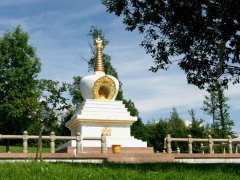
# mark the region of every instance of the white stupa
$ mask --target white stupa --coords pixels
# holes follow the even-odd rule
[[[95,66],[95,74],[83,77],[80,83],[80,89],[84,100],[77,110],[73,117],[64,125],[70,129],[72,135],[76,135],[76,132],[80,132],[83,137],[100,137],[102,133],[107,134],[107,146],[110,147],[114,144],[119,144],[123,147],[147,147],[147,143],[137,139],[131,136],[130,127],[138,118],[131,116],[124,104],[120,101],[115,100],[118,93],[119,88],[119,84],[118,80],[114,77],[110,75],[105,74],[104,69],[102,58],[102,40],[98,38],[95,45],[96,45],[97,55]],[[100,141],[89,141],[83,140],[83,147],[100,147],[101,145]],[[76,141],[71,141],[66,146],[76,147]]]

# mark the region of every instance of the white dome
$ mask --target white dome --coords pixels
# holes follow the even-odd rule
[[[107,75],[103,72],[95,72],[95,74],[94,75],[90,75],[83,77],[80,83],[80,90],[83,98],[86,99],[99,99],[98,93],[100,95],[102,88],[104,92],[104,99],[111,100],[115,100],[116,97],[118,93],[119,88],[119,84],[118,80],[114,77],[110,75]]]

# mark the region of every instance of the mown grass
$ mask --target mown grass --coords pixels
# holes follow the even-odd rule
[[[111,164],[109,163],[99,164],[56,163],[31,162],[27,163],[0,163],[0,179],[68,179],[91,179],[95,180],[116,179],[125,179],[123,180],[132,179],[168,179],[185,180],[200,179],[209,180],[222,179],[229,180],[240,179],[240,165],[236,164],[175,164],[167,163],[145,164]]]
[[[10,152],[13,153],[21,153],[23,152],[23,148],[22,145],[16,146],[16,145],[14,146],[10,146]],[[37,151],[37,147],[35,146],[32,146],[28,147],[28,152],[31,153],[36,153]],[[42,147],[42,152],[44,153],[48,153],[50,152],[50,148],[48,147]],[[0,146],[0,153],[6,152],[6,146]]]

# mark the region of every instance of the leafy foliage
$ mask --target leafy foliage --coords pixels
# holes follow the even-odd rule
[[[229,135],[234,136],[234,134],[232,130],[233,125],[234,127],[234,123],[230,118],[230,116],[228,112],[229,108],[229,107],[227,104],[228,99],[229,98],[225,97],[223,88],[221,88],[218,84],[217,89],[212,90],[209,94],[209,96],[205,96],[204,104],[203,109],[207,114],[211,115],[213,119],[212,128],[212,135],[216,137],[226,138],[228,134]]]
[[[203,123],[204,121],[202,119],[198,120],[195,115],[195,112],[192,108],[189,112],[189,113],[191,117],[191,123],[189,127],[188,128],[189,134],[194,138],[203,138],[207,137],[207,134],[205,129],[204,128]]]
[[[36,55],[35,50],[29,43],[29,38],[27,33],[23,32],[20,26],[18,26],[12,31],[6,32],[0,40],[0,128],[2,134],[21,134],[34,121],[35,110],[38,103],[39,92],[37,88],[38,82],[36,78],[41,69],[41,65],[39,59]]]
[[[218,106],[217,104],[218,111],[217,120],[216,124],[217,126],[216,130],[219,131],[216,133],[220,135],[217,136],[225,138],[229,135],[234,136],[234,134],[232,130],[232,126],[234,126],[234,122],[230,119],[230,116],[228,112],[229,106],[227,104],[228,98],[224,96],[224,90],[221,88],[219,88],[217,92],[218,94]]]
[[[39,82],[38,87],[41,94],[38,105],[35,112],[35,117],[36,117],[34,122],[28,129],[29,132],[35,134],[41,133],[50,134],[51,131],[57,132],[59,129],[59,121],[60,121],[62,117],[64,117],[65,113],[70,107],[71,106],[67,103],[67,99],[62,95],[67,91],[67,84],[64,83],[60,85],[57,81],[41,79]]]
[[[171,133],[169,122],[166,120],[160,119],[159,122],[150,122],[146,124],[147,132],[147,138],[148,146],[150,146],[154,147],[155,150],[161,152],[164,150],[164,140],[167,135]]]
[[[199,1],[192,1],[178,0],[179,1],[166,0],[102,0],[102,3],[107,7],[107,11],[118,16],[123,16],[123,22],[126,26],[127,30],[131,31],[138,29],[139,33],[144,34],[144,39],[141,44],[154,59],[155,66],[151,67],[151,71],[155,72],[161,69],[166,69],[174,62],[178,61],[178,65],[187,75],[188,83],[193,84],[201,88],[207,88],[213,86],[218,82],[223,86],[227,87],[228,82],[239,83],[240,67],[240,61],[239,57],[240,49],[240,1],[230,1],[226,0],[216,1],[203,0]],[[180,60],[173,60],[172,56],[179,56]]]
[[[130,113],[131,116],[135,116],[138,117],[137,121],[132,124],[131,128],[131,132],[134,137],[139,139],[146,140],[147,136],[146,128],[142,121],[142,120],[139,115],[139,113],[136,107],[135,106],[134,102],[130,99],[129,100],[123,99],[123,102]]]
[[[192,121],[190,125],[188,127],[185,123],[180,117],[176,109],[174,108],[173,108],[169,118],[165,120],[161,119],[159,121],[155,121],[149,122],[146,124],[147,132],[147,141],[149,146],[153,146],[156,151],[162,152],[164,149],[164,140],[168,133],[169,134],[173,137],[180,138],[184,138],[188,137],[189,133],[192,137],[202,138],[206,138],[207,136],[206,130],[202,123],[203,123],[203,120],[200,120],[196,119],[195,114],[193,110],[190,110],[190,115],[192,119]],[[182,152],[188,151],[187,150],[187,145],[184,141],[184,143],[178,142],[179,143],[173,142],[172,146],[174,150],[178,147],[180,148]],[[193,149],[195,152],[199,150],[200,145],[193,144]]]
[[[204,112],[205,112],[209,115],[212,116],[212,123],[214,127],[214,125],[216,120],[217,108],[217,92],[215,91],[211,91],[209,94],[209,96],[205,96],[205,98],[203,102],[203,108],[202,108]]]
[[[187,129],[185,124],[183,120],[180,118],[178,113],[176,109],[174,107],[171,113],[171,115],[169,119],[169,125],[171,129],[170,128],[171,133],[170,133],[172,137],[187,137],[188,133],[187,135]]]
[[[83,98],[80,91],[80,82],[82,78],[80,76],[76,76],[74,77],[73,78],[73,83],[68,85],[69,89],[69,92],[72,97],[72,103],[76,106],[74,107],[78,107],[83,100]]]
[[[191,123],[188,128],[188,135],[189,133],[192,137],[193,138],[206,138],[208,134],[207,127],[209,126],[205,126],[205,128],[203,124],[204,121],[202,119],[198,120],[195,115],[195,112],[192,108],[189,112],[189,114],[191,117]],[[193,152],[197,152],[200,153],[201,151],[201,149],[199,148],[201,144],[200,142],[193,142],[192,147]]]

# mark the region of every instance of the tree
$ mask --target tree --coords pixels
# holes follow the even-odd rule
[[[228,98],[224,96],[224,91],[220,86],[217,92],[218,104],[217,103],[218,114],[216,119],[217,121],[216,126],[217,126],[216,130],[218,135],[219,136],[223,138],[227,138],[228,134],[229,135],[233,136],[234,134],[232,130],[232,126],[234,126],[234,122],[230,119],[230,116],[228,112],[229,108],[229,106],[227,104]]]
[[[215,120],[216,122],[217,110],[217,92],[215,91],[210,91],[209,94],[209,96],[205,95],[205,100],[203,102],[203,106],[202,110],[208,114],[208,115],[212,116],[212,121],[213,127],[214,129]]]
[[[141,116],[140,118],[139,113],[136,107],[135,106],[134,102],[129,99],[130,100],[123,99],[123,102],[130,113],[131,116],[136,116],[138,118],[137,121],[132,124],[131,129],[131,133],[134,137],[139,139],[146,140],[147,136],[146,128],[142,121]]]
[[[73,83],[68,85],[69,89],[69,92],[72,97],[72,102],[74,106],[75,104],[75,107],[78,107],[83,100],[83,98],[81,94],[80,87],[80,83],[82,78],[80,76],[76,76],[74,77],[73,78]]]
[[[171,131],[171,129],[169,123],[167,120],[160,119],[158,122],[149,122],[146,124],[147,132],[147,141],[149,146],[153,146],[155,151],[157,151],[162,152],[164,149],[164,140],[168,133],[169,135]]]
[[[206,138],[206,134],[207,135],[205,131],[204,127],[202,123],[203,123],[203,120],[202,119],[198,120],[195,115],[195,112],[192,108],[189,112],[189,113],[191,117],[191,123],[189,127],[188,128],[189,134],[194,138]]]
[[[176,108],[173,108],[171,114],[170,119],[169,117],[169,121],[170,129],[171,127],[170,133],[172,137],[187,137],[188,133],[187,135],[187,129],[184,122],[179,116],[178,112],[177,112]]]
[[[173,108],[169,120],[170,133],[171,137],[175,137],[179,138],[183,137],[187,137],[188,133],[187,128],[184,122],[179,116],[178,112],[177,112],[176,108]],[[174,150],[175,149],[178,147],[182,150],[180,151],[185,151],[187,150],[187,146],[186,143],[178,142],[176,142],[172,144]]]
[[[67,84],[65,83],[59,86],[59,82],[51,80],[41,79],[38,84],[38,88],[41,93],[41,95],[36,108],[35,115],[35,121],[28,129],[31,133],[38,134],[39,134],[37,150],[36,157],[37,160],[38,156],[41,160],[42,156],[42,134],[46,133],[49,134],[53,131],[53,132],[58,133],[58,132],[62,133],[62,129],[61,123],[64,115],[64,111],[68,109],[69,107],[67,100],[62,94],[67,91]]]
[[[214,86],[216,82],[220,82],[221,85],[227,87],[228,82],[239,83],[240,67],[240,61],[239,57],[240,49],[240,2],[224,0],[218,1],[211,1],[207,0],[193,1],[177,0],[179,1],[166,0],[102,0],[102,3],[107,7],[107,11],[123,18],[123,22],[126,26],[127,30],[131,31],[138,29],[139,33],[144,34],[144,39],[141,44],[146,50],[154,58],[155,66],[151,67],[151,71],[156,72],[160,69],[167,69],[173,63],[177,61],[179,66],[187,75],[187,79],[188,83],[195,85],[202,89]],[[174,60],[172,56],[179,56],[180,60]]]
[[[29,43],[29,37],[27,33],[22,31],[21,27],[17,26],[13,31],[9,31],[3,34],[3,36],[0,40],[0,124],[1,134],[22,134],[29,126],[34,120],[33,116],[35,116],[35,109],[38,103],[39,92],[37,88],[38,81],[36,78],[41,69],[41,65],[39,59],[36,54],[35,50]]]
[[[51,131],[57,132],[60,131],[59,127],[61,122],[61,118],[64,118],[65,114],[67,113],[70,106],[67,101],[68,99],[63,96],[63,95],[67,90],[67,84],[65,83],[61,84],[57,81],[42,79],[40,81],[39,79],[38,89],[41,94],[39,97],[38,104],[35,111],[35,121],[29,126],[28,131],[34,134],[50,134]]]
[[[212,132],[212,134],[216,137],[226,138],[228,134],[233,136],[234,134],[232,130],[232,125],[233,127],[234,123],[230,118],[230,116],[228,112],[229,108],[229,107],[227,104],[228,99],[229,98],[225,97],[223,88],[218,85],[217,84],[217,89],[215,89],[211,91],[209,96],[205,96],[204,104],[203,109],[205,112],[213,117]]]
[[[195,112],[192,108],[189,112],[189,114],[191,117],[191,124],[187,127],[190,135],[194,138],[207,138],[207,134],[205,128],[202,123],[203,123],[203,120],[202,119],[198,120],[195,115]],[[200,147],[199,149],[201,143],[199,142],[193,142],[192,147],[193,152],[197,152],[200,153],[201,151]]]
[[[170,118],[164,119],[166,120],[161,119],[156,121],[155,120],[151,121],[146,124],[146,139],[148,143],[148,145],[153,146],[155,151],[163,152],[164,148],[164,140],[168,134],[175,138],[186,138],[188,134],[192,135],[193,138],[206,138],[207,133],[205,128],[202,124],[204,120],[199,120],[196,118],[194,110],[190,110],[189,113],[191,117],[191,124],[187,127],[184,122],[180,117],[176,109],[177,108],[173,108],[171,113],[170,114]],[[172,150],[176,150],[177,147],[179,147],[181,151],[186,152],[187,150],[187,144],[184,142],[175,142],[173,143],[172,144]],[[194,152],[199,152],[200,143],[193,142],[193,148]]]

